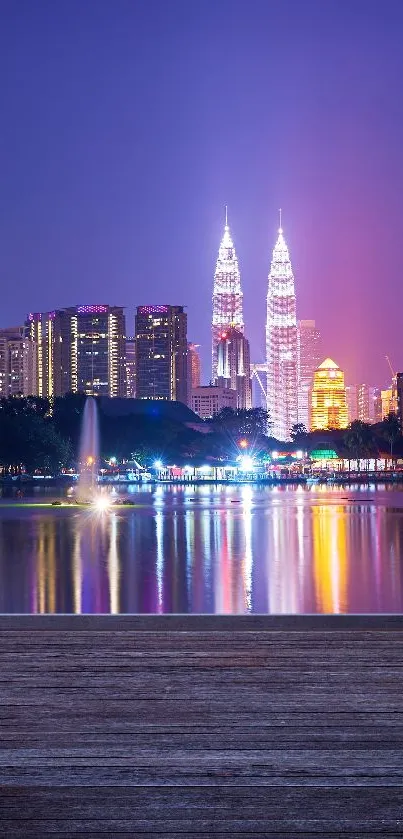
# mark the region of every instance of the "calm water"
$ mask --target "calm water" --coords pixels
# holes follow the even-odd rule
[[[7,613],[246,613],[276,613],[403,612],[403,489],[379,487],[365,488],[315,487],[256,488],[249,486],[205,487],[164,487],[134,488],[131,498],[137,505],[101,514],[77,508],[57,508],[21,505],[4,498],[0,500],[0,612]],[[47,500],[43,494],[37,494],[35,501]]]

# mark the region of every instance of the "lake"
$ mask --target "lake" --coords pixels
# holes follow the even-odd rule
[[[117,507],[101,513],[79,507],[53,507],[45,503],[58,496],[56,490],[39,490],[21,501],[3,496],[0,500],[0,613],[233,613],[293,614],[314,613],[403,613],[403,487],[275,486],[242,485],[216,486],[133,486],[129,495],[135,506]]]

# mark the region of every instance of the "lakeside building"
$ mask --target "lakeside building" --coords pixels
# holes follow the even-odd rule
[[[37,395],[36,390],[36,347],[34,343],[27,335],[26,327],[12,327],[10,328],[0,329],[0,397],[5,398],[18,395],[26,396]]]
[[[314,373],[323,357],[322,348],[322,339],[321,334],[316,327],[315,320],[299,320],[297,323],[297,370],[298,392],[298,423],[303,424],[308,431],[310,427],[311,393]]]
[[[208,419],[219,413],[224,408],[230,408],[235,410],[237,406],[237,395],[236,391],[222,386],[212,385],[196,387],[192,392],[192,410],[199,416],[204,419]]]
[[[126,378],[126,394],[128,398],[136,398],[136,346],[135,337],[127,337],[125,343],[125,356]]]
[[[236,407],[240,409],[252,409],[252,391],[250,361],[250,351],[249,342],[242,333],[234,327],[230,327],[222,332],[217,347],[217,372],[216,385],[236,391]]]
[[[348,411],[346,397],[346,390],[344,382],[344,373],[332,359],[327,358],[319,366],[315,372],[312,393],[311,422],[311,431],[322,429],[341,429],[348,427]]]
[[[227,212],[223,238],[220,243],[214,278],[212,305],[213,310],[212,319],[212,381],[215,382],[217,375],[217,348],[222,332],[231,326],[243,333],[244,329],[243,310],[243,295],[241,287],[241,277],[236,252],[228,224]]]
[[[136,395],[138,399],[155,399],[179,401],[187,404],[188,399],[187,324],[187,316],[183,306],[162,305],[158,306],[137,306],[135,322],[136,358]]]
[[[32,313],[28,315],[27,323],[28,333],[36,348],[36,361],[35,368],[36,376],[35,393],[48,398],[64,395],[68,392],[83,392],[89,395],[108,395],[112,397],[126,396],[125,345],[125,317],[123,307],[96,304],[65,308],[45,313]]]
[[[191,406],[192,390],[200,386],[201,380],[201,362],[199,350],[200,345],[188,342],[187,353],[187,388],[188,404],[190,408]]]
[[[298,418],[297,357],[297,336],[296,303],[293,272],[287,245],[284,238],[280,220],[277,241],[273,251],[268,281],[266,331],[267,397],[267,405],[272,424],[271,433],[276,439],[284,441],[289,439],[292,426],[296,423]]]

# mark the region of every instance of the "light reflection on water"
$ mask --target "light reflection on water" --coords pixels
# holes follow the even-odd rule
[[[0,613],[63,613],[284,613],[403,612],[403,493],[399,488],[285,487],[266,488],[246,486],[161,487],[132,488],[133,507],[117,508],[101,515],[77,508],[27,507],[0,500]]]

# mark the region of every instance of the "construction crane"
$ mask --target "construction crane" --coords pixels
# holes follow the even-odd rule
[[[396,372],[394,371],[389,358],[388,355],[385,355],[385,357],[389,367],[392,374],[392,382],[396,377]]]

